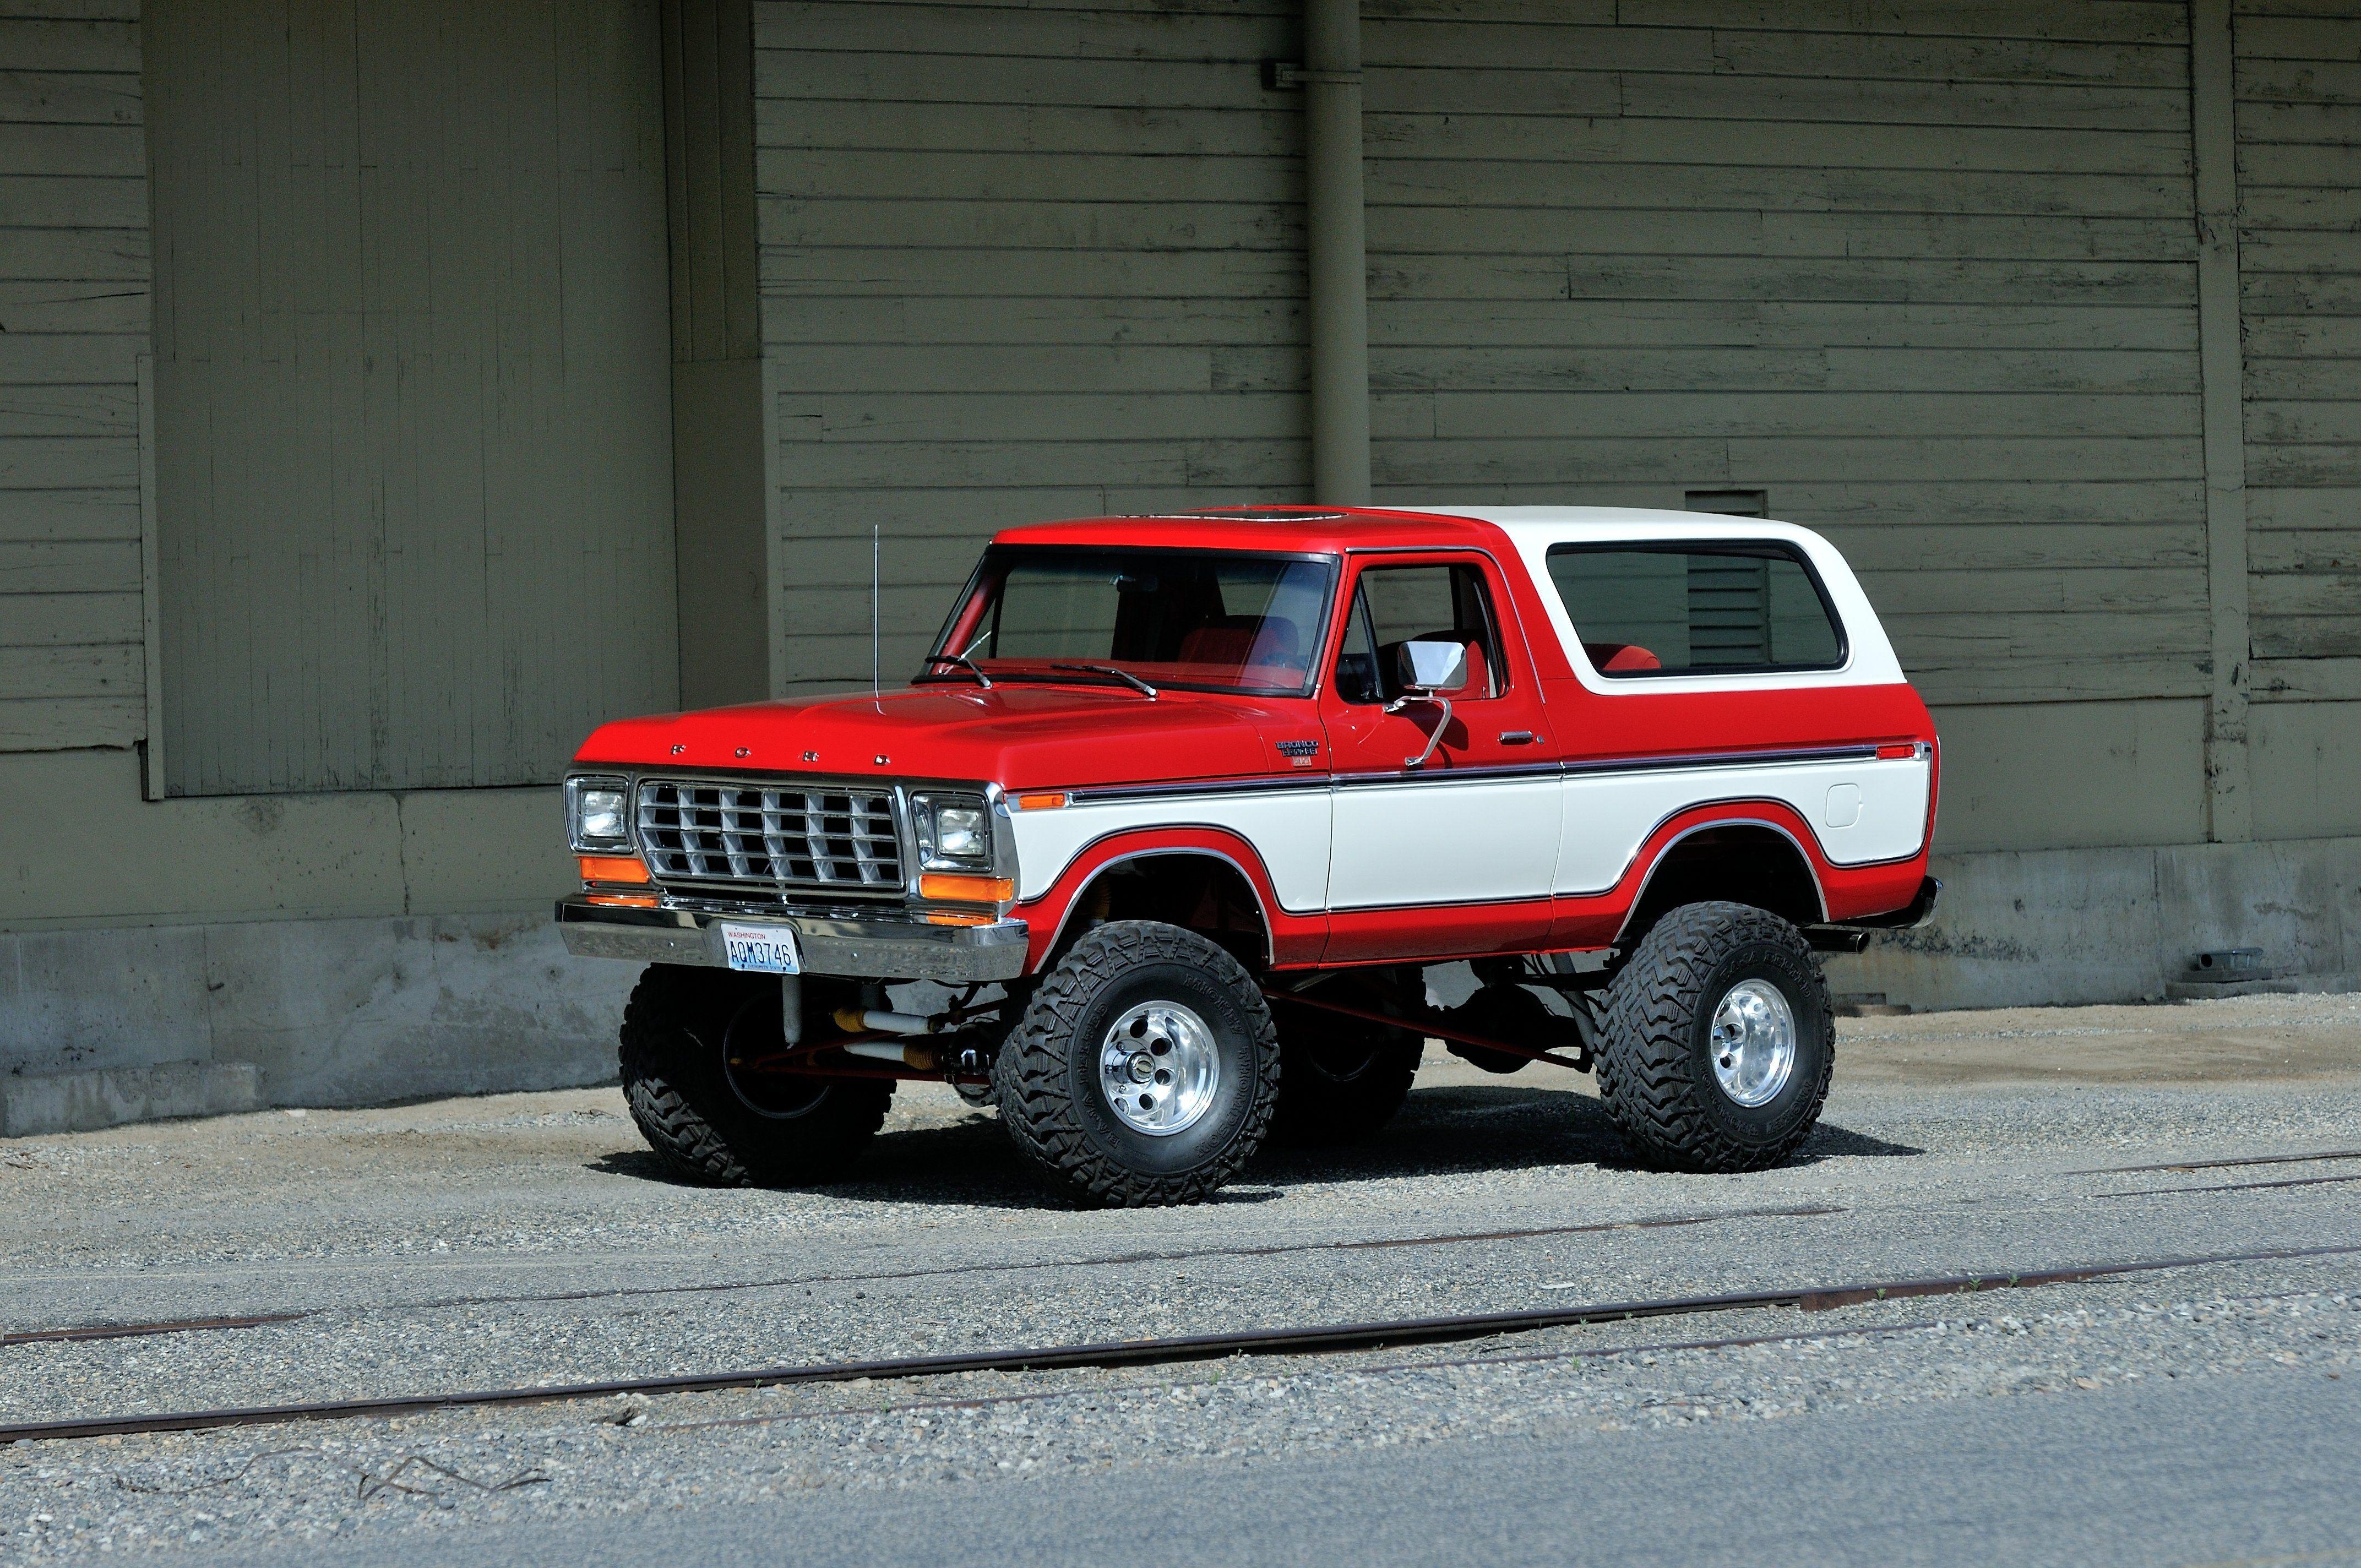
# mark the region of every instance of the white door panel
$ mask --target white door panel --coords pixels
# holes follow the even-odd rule
[[[1044,894],[1086,847],[1112,834],[1128,829],[1202,825],[1227,829],[1248,840],[1260,857],[1284,910],[1310,914],[1324,906],[1329,865],[1330,799],[1324,780],[1312,788],[1281,792],[1212,792],[1200,795],[1172,795],[1103,802],[1083,802],[1055,810],[1017,812],[1008,819],[1016,834],[1019,862],[1019,899],[1031,900]]]
[[[1564,825],[1554,886],[1561,895],[1598,894],[1613,889],[1653,830],[1672,816],[1691,806],[1732,800],[1775,800],[1788,805],[1813,828],[1825,857],[1837,865],[1863,864],[1902,858],[1916,853],[1925,836],[1929,763],[1918,759],[1775,764],[1568,775],[1565,782]],[[1829,827],[1831,794],[1851,817],[1849,827]],[[1857,803],[1845,790],[1858,790]]]
[[[1510,779],[1458,783],[1447,779],[1339,787],[1334,794],[1335,848],[1329,890],[1330,909],[1501,901],[1547,896],[1558,835],[1560,780],[1553,773]]]
[[[1611,891],[1657,826],[1689,806],[1722,801],[1770,799],[1786,803],[1813,828],[1824,855],[1839,866],[1901,859],[1916,851],[1925,837],[1929,766],[1921,760],[1891,761],[1772,764],[1470,781],[1431,780],[1271,792],[1213,792],[1082,804],[1011,816],[1019,854],[1020,899],[1039,898],[1090,844],[1123,830],[1198,825],[1227,829],[1248,840],[1261,858],[1285,910],[1294,912],[1496,901]]]

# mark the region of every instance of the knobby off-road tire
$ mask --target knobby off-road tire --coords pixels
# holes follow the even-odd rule
[[[1119,921],[1086,932],[1044,978],[994,1060],[993,1077],[1001,1116],[1023,1156],[1082,1202],[1116,1208],[1175,1204],[1199,1201],[1235,1178],[1260,1147],[1268,1131],[1280,1086],[1280,1057],[1269,1013],[1254,979],[1234,957],[1195,933],[1155,921]],[[1104,1069],[1111,1031],[1134,1025],[1142,1058],[1162,1039],[1169,1049],[1150,1063],[1188,1058],[1217,1063],[1202,1111],[1178,1130],[1152,1135],[1129,1124],[1110,1101]],[[1197,1021],[1180,1040],[1167,1038],[1175,1008]],[[1143,1093],[1174,1087],[1142,1081]]]
[[[778,979],[718,970],[657,965],[646,969],[628,1002],[620,1044],[621,1078],[630,1111],[646,1140],[669,1169],[689,1181],[719,1186],[779,1185],[836,1179],[880,1126],[895,1090],[893,1080],[827,1080],[776,1074],[732,1073],[728,1058],[765,1056],[784,1048]]]
[[[1424,1040],[1413,1030],[1370,1023],[1293,1001],[1275,1006],[1283,1073],[1269,1136],[1274,1144],[1301,1147],[1342,1145],[1366,1137],[1388,1123],[1403,1106],[1421,1060]],[[1383,997],[1347,981],[1318,987],[1320,995],[1370,1011],[1385,1011]]]
[[[1786,1160],[1811,1132],[1823,1106],[1833,1067],[1833,1016],[1824,980],[1802,934],[1784,919],[1752,906],[1715,901],[1676,907],[1650,930],[1609,991],[1596,1069],[1602,1098],[1623,1136],[1642,1158],[1665,1168],[1695,1172],[1734,1172],[1766,1168]],[[1741,1103],[1739,1095],[1762,1092],[1766,1084],[1727,1090],[1716,1069],[1715,1014],[1728,998],[1738,1009],[1785,1006],[1793,1024],[1794,1057],[1777,1091],[1757,1104]]]

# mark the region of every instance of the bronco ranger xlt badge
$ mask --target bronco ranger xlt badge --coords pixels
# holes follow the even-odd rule
[[[1269,1135],[1312,1142],[1366,1135],[1400,1108],[1428,1036],[1485,1069],[1590,1068],[1622,1134],[1650,1161],[1697,1171],[1755,1169],[1786,1158],[1815,1125],[1833,1067],[1831,1009],[1816,957],[1927,916],[1938,740],[1860,587],[1833,546],[1805,529],[1767,521],[1607,509],[1265,510],[1045,523],[995,537],[908,688],[619,720],[590,736],[564,787],[583,887],[555,912],[572,952],[648,963],[621,1025],[621,1072],[631,1112],[653,1148],[683,1175],[713,1182],[827,1179],[877,1130],[897,1080],[944,1080],[997,1110],[1027,1158],[1086,1201],[1126,1205],[1191,1201],[1234,1178]],[[1467,959],[1480,986],[1457,1008],[1431,1005],[1423,969]]]

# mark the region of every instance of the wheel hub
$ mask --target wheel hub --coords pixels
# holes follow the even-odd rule
[[[1760,979],[1742,981],[1725,994],[1711,1017],[1709,1045],[1714,1073],[1721,1091],[1735,1103],[1750,1108],[1763,1105],[1778,1095],[1791,1076],[1796,1054],[1797,1032],[1793,1009],[1783,993],[1773,983]]]
[[[1180,1133],[1199,1121],[1212,1106],[1220,1078],[1220,1058],[1212,1030],[1196,1012],[1177,1003],[1151,1002],[1130,1008],[1114,1022],[1103,1040],[1100,1060],[1102,1091],[1109,1106],[1129,1128],[1149,1135],[1163,1136]]]
[[[724,1030],[720,1047],[723,1077],[733,1096],[748,1110],[767,1119],[786,1120],[800,1116],[813,1108],[828,1093],[828,1081],[805,1075],[767,1070],[763,1063],[783,1052],[784,1042],[775,997],[767,1001],[751,1001],[738,1009]]]

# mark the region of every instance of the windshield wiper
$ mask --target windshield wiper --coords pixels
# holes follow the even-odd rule
[[[956,653],[937,653],[927,658],[927,668],[930,670],[941,665],[951,665],[971,675],[983,690],[993,690],[994,683],[973,662],[964,655]]]
[[[1159,689],[1132,674],[1114,665],[1090,663],[1053,663],[1048,667],[1060,671],[1098,674],[1121,681],[1153,700],[1159,696]]]

